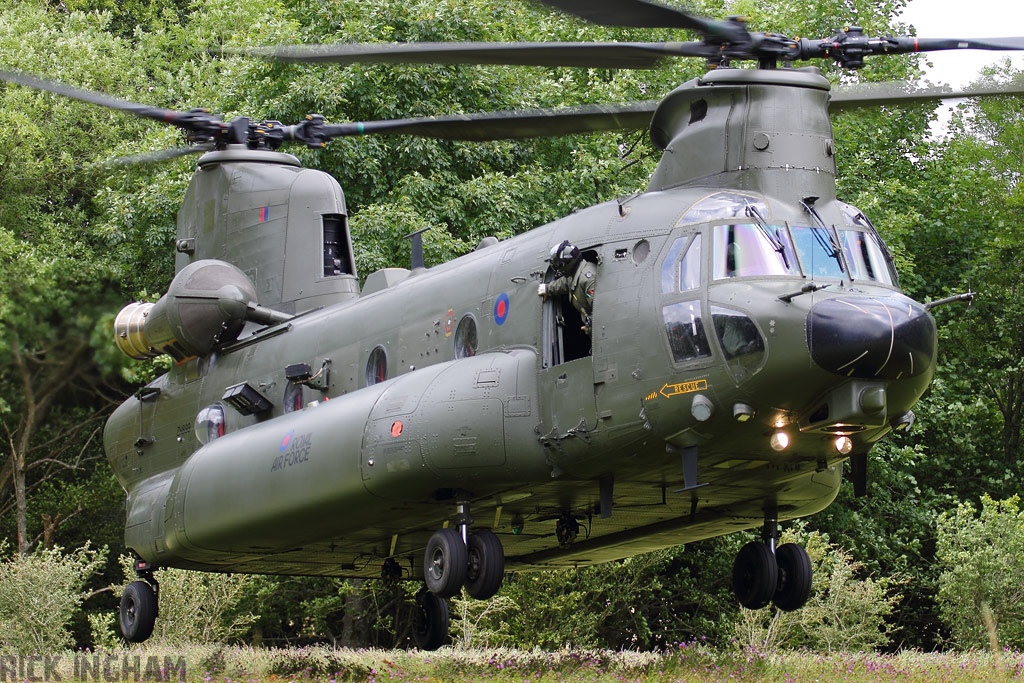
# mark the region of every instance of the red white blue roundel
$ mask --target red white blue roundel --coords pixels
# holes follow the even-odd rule
[[[494,317],[496,324],[501,325],[506,321],[509,310],[509,298],[507,294],[503,292],[498,297],[494,306]]]
[[[287,449],[291,441],[294,436],[294,430],[290,430],[283,438],[279,448],[280,452],[284,453]]]

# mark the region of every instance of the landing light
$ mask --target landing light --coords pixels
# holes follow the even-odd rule
[[[834,443],[836,450],[843,455],[847,455],[852,451],[853,443],[849,437],[845,436],[838,436]]]
[[[778,431],[773,433],[770,439],[770,446],[777,451],[783,451],[789,446],[789,435],[782,431]]]

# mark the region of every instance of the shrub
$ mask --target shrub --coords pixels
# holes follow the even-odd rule
[[[950,629],[953,641],[962,648],[997,646],[1024,648],[1024,514],[1018,496],[997,502],[985,494],[981,500],[980,514],[971,503],[962,503],[955,509],[944,513],[939,517],[936,556],[941,568],[938,598],[941,616]]]
[[[153,634],[153,640],[165,645],[224,642],[236,635],[256,618],[239,610],[239,603],[253,587],[255,579],[250,575],[209,573],[170,568],[156,570],[154,576],[159,584],[159,612]],[[131,558],[124,555],[121,559],[127,583],[135,580]],[[116,593],[120,596],[124,586]]]
[[[104,564],[107,548],[93,549],[86,545],[65,555],[62,548],[41,549],[27,555],[16,554],[9,559],[0,563],[0,647],[9,651],[26,652],[51,652],[71,646],[71,636],[68,627],[76,610],[89,593],[83,591],[86,581]],[[0,541],[0,555],[7,553],[7,541]]]
[[[757,610],[742,610],[735,627],[738,645],[756,650],[770,651],[779,648],[807,648],[829,652],[844,651],[874,650],[887,645],[890,625],[885,622],[902,596],[896,591],[900,583],[898,579],[861,576],[863,569],[844,549],[830,543],[827,536],[819,532],[809,532],[801,524],[783,534],[782,542],[800,542],[807,550],[814,572],[811,597],[803,607],[793,612],[783,612],[772,606]]]

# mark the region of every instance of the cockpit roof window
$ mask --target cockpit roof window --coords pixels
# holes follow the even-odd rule
[[[840,208],[844,218],[845,224],[871,229],[872,226],[862,211],[854,206],[841,202],[836,202]]]
[[[769,216],[768,208],[763,200],[755,196],[729,192],[718,192],[695,202],[684,214],[677,224],[677,227],[684,225],[748,216],[747,207],[753,206],[761,216]]]

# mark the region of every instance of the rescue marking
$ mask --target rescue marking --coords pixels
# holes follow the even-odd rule
[[[708,389],[707,380],[702,379],[693,381],[680,383],[670,384],[666,383],[661,389],[659,393],[667,398],[684,394]]]
[[[494,306],[494,318],[497,325],[503,325],[507,318],[509,307],[509,298],[507,293],[502,292],[497,299]]]

